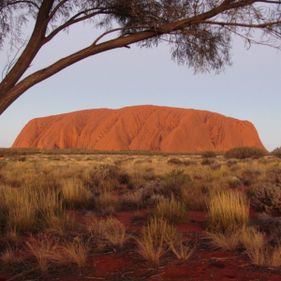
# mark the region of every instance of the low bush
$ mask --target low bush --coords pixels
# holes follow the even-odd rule
[[[142,189],[131,192],[129,192],[123,195],[122,196],[120,199],[121,200],[122,210],[133,210],[138,209],[142,207],[144,203],[143,200],[143,191]]]
[[[178,165],[183,165],[183,161],[181,159],[177,158],[171,158],[167,160],[168,165],[169,164]]]
[[[217,155],[216,152],[212,151],[206,151],[201,154],[202,156],[202,158],[216,158]]]
[[[184,204],[186,206],[187,210],[193,210],[206,211],[207,207],[207,203],[209,196],[208,192],[205,187],[206,186],[198,184],[194,184],[191,186],[187,186],[182,188],[181,191],[181,200]]]
[[[117,187],[119,184],[119,178],[122,182],[122,176],[118,167],[113,165],[101,165],[96,167],[92,170],[88,172],[86,184],[88,184],[91,189],[93,189],[98,190],[102,188],[105,189],[112,189],[112,187]],[[121,175],[121,180],[120,178]]]
[[[162,186],[162,194],[167,197],[171,197],[173,195],[179,198],[181,195],[181,188],[189,184],[191,184],[191,177],[182,170],[180,169],[175,169],[177,170],[173,170],[165,175],[163,179]]]
[[[227,182],[230,188],[236,188],[241,186],[242,185],[242,181],[237,177],[235,176],[230,177],[228,180],[227,178]]]
[[[251,199],[250,201],[252,206],[258,211],[265,212],[269,214],[277,216],[277,215],[281,215],[281,185],[279,184],[267,183],[260,183],[255,186],[251,191]]]
[[[266,180],[266,181],[274,184],[281,184],[281,168],[277,167],[273,167],[271,168],[266,171],[266,176],[265,174]]]
[[[240,177],[241,182],[246,186],[250,186],[256,183],[261,175],[261,171],[257,169],[252,169],[248,168],[243,171]]]
[[[210,166],[216,163],[215,159],[211,158],[205,158],[201,161],[201,165],[206,166]]]
[[[271,152],[271,156],[272,155],[276,157],[281,158],[281,147],[279,147],[275,149]]]
[[[224,156],[229,159],[230,158],[242,159],[251,158],[255,158],[255,159],[263,157],[266,153],[265,150],[259,148],[253,147],[238,147],[230,150],[225,153]]]

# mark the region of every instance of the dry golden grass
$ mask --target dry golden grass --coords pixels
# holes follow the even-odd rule
[[[118,196],[108,189],[104,189],[104,191],[103,189],[98,197],[97,197],[95,202],[96,208],[99,212],[106,214],[113,214],[116,210],[119,205],[119,200]]]
[[[160,262],[160,259],[164,254],[166,250],[164,245],[165,239],[165,234],[167,230],[168,226],[167,222],[163,219],[159,219],[153,218],[155,219],[150,220],[148,224],[143,228],[142,235],[139,239],[137,239],[138,252],[145,260],[154,265],[158,266]]]
[[[22,261],[22,258],[18,255],[17,251],[10,247],[7,247],[2,253],[1,251],[0,258],[1,262],[8,265],[14,264]]]
[[[30,191],[30,189],[24,188],[21,189],[17,188],[13,188],[9,186],[2,186],[0,190],[0,194],[1,210],[3,219],[6,223],[8,229],[12,229],[19,232],[29,230],[33,230],[36,226],[36,216],[37,204],[33,195]]]
[[[137,191],[130,192],[126,194],[123,195],[120,199],[122,203],[123,208],[127,208],[132,209],[139,208],[142,206],[143,202],[143,191],[141,190],[135,190]]]
[[[208,231],[207,236],[210,240],[211,239],[213,245],[224,250],[234,250],[238,248],[241,242],[241,230],[237,230],[233,232],[220,233],[216,232],[213,233],[209,232]]]
[[[155,208],[154,213],[156,217],[165,219],[170,223],[181,223],[187,220],[186,210],[184,205],[181,201],[176,200],[173,195],[171,198],[164,198],[160,199]]]
[[[195,246],[190,243],[192,242],[188,241],[184,241],[184,240],[181,234],[177,232],[176,228],[174,226],[170,225],[167,229],[166,231],[164,240],[168,247],[176,257],[179,260],[188,260],[194,251],[195,250]]]
[[[146,260],[153,265],[158,266],[160,262],[161,257],[169,250],[175,255],[177,259],[182,260],[186,260],[190,257],[194,250],[190,243],[183,240],[182,236],[178,233],[175,227],[162,218],[152,218],[144,228],[143,228],[141,237],[138,239],[136,239],[138,248],[138,253]]]
[[[211,194],[208,208],[209,220],[209,229],[213,232],[222,232],[222,233],[234,231],[242,227],[247,225],[249,221],[249,204],[244,194],[243,193],[229,190],[223,190],[222,192],[216,193]]]
[[[69,178],[64,180],[63,180],[61,184],[61,188],[64,201],[65,205],[69,207],[86,207],[93,198],[92,192],[86,187],[82,181],[76,178]]]
[[[98,219],[95,217],[93,217],[88,220],[87,225],[88,232],[91,234],[94,239],[98,240],[102,240],[114,247],[122,247],[126,241],[127,240],[126,229],[126,228],[123,223],[121,223],[118,219],[111,217],[110,217],[103,219]]]
[[[244,228],[241,237],[241,241],[245,249],[246,253],[250,259],[252,263],[259,266],[274,267],[281,267],[281,245],[273,247],[267,245],[265,235],[252,227],[250,228]]]
[[[7,227],[7,230],[13,230],[17,232],[33,231],[37,229],[40,229],[49,224],[50,220],[57,216],[61,215],[63,211],[62,206],[62,202],[57,191],[53,189],[45,189],[38,187],[22,186],[24,187],[15,188],[8,186],[2,186],[0,189],[0,211]]]
[[[111,217],[100,221],[100,228],[99,226],[101,236],[108,241],[114,246],[122,247],[124,244],[127,238],[126,237],[126,229],[124,225],[117,219]]]
[[[76,264],[79,268],[85,267],[87,259],[87,256],[89,249],[88,245],[80,239],[76,238],[71,242],[69,242],[60,247],[61,255],[62,259],[61,259],[60,263],[64,263],[67,262]]]
[[[48,268],[51,263],[56,262],[61,259],[61,256],[60,247],[57,241],[45,235],[44,236],[37,238],[36,238],[32,236],[26,243],[28,249],[31,253],[36,259],[39,267],[42,272],[47,272]]]

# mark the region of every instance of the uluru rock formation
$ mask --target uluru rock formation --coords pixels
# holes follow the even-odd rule
[[[252,123],[224,116],[220,114],[200,110],[153,106],[133,106],[119,109],[97,109],[87,110],[33,119],[25,126],[15,141],[12,147],[21,148],[40,148],[44,149],[61,148],[80,148],[98,150],[141,150],[150,151],[179,152],[224,151],[235,147],[246,146],[250,146],[264,149],[256,130]]]

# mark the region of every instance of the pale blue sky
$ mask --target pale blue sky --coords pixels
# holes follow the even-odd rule
[[[248,52],[243,46],[243,42],[237,41],[233,48],[233,65],[226,68],[224,72],[219,74],[193,74],[193,71],[186,66],[179,66],[170,59],[169,47],[163,45],[157,48],[143,50],[134,45],[130,50],[126,48],[112,51],[92,57],[73,66],[55,76],[32,88],[16,101],[5,113],[0,116],[0,147],[7,147],[11,145],[19,132],[30,119],[37,117],[84,109],[105,107],[110,108],[116,108],[133,105],[149,104],[201,109],[218,112],[228,116],[250,121],[254,123],[265,146],[270,150],[281,145],[281,52],[267,47],[259,46],[253,46]],[[89,40],[90,29],[85,26],[79,26],[71,35],[64,34],[42,52],[31,70],[51,62],[62,54],[67,45],[69,51],[74,50],[80,46],[84,46]],[[4,51],[0,55],[1,66],[5,65],[6,55]]]

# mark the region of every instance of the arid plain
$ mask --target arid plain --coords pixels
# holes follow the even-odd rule
[[[110,153],[91,153],[80,150],[17,150],[13,149],[1,150],[0,173],[1,182],[0,199],[1,238],[0,243],[0,280],[149,280],[153,281],[186,280],[280,280],[281,250],[280,242],[281,232],[281,223],[278,217],[281,212],[281,161],[278,154],[270,155],[259,149],[240,148],[232,150],[224,154],[209,152],[193,155],[138,152]]]

